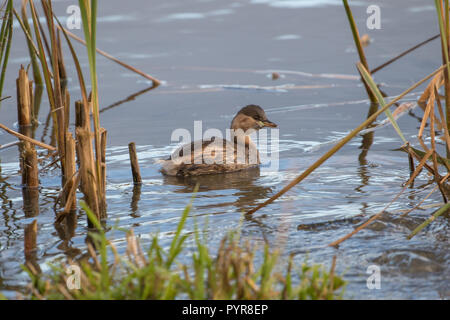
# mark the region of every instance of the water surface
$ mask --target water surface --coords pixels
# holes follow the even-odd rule
[[[258,0],[226,1],[202,0],[152,1],[136,0],[130,3],[116,0],[100,1],[98,47],[163,80],[163,85],[155,90],[146,91],[151,82],[99,56],[98,61],[102,126],[108,129],[107,170],[108,223],[134,229],[144,243],[158,231],[164,245],[168,243],[197,182],[201,184],[187,227],[188,232],[194,229],[194,216],[200,222],[207,220],[207,237],[214,251],[224,233],[238,226],[243,212],[263,201],[278,191],[366,117],[369,105],[355,68],[357,57],[341,1],[264,1]],[[345,297],[361,299],[384,298],[427,299],[450,298],[449,218],[441,218],[410,241],[405,237],[435,209],[416,210],[402,219],[398,211],[414,207],[434,188],[426,173],[418,177],[414,188],[406,190],[381,219],[342,244],[339,249],[327,247],[328,243],[346,234],[384,207],[399,191],[409,176],[408,159],[404,154],[393,150],[402,144],[390,126],[375,132],[372,143],[369,138],[357,137],[300,184],[287,193],[278,201],[242,221],[243,238],[282,249],[285,257],[294,252],[298,264],[308,257],[309,261],[330,265],[333,255],[337,255],[337,268],[349,282]],[[0,229],[0,290],[10,297],[23,286],[27,278],[19,266],[29,259],[45,271],[47,261],[79,256],[85,250],[86,224],[82,212],[75,227],[55,227],[53,204],[60,186],[59,170],[51,170],[41,175],[39,216],[30,217],[23,206],[17,147],[0,151],[0,188],[1,208]],[[280,162],[278,172],[252,171],[227,175],[183,180],[161,176],[155,160],[167,156],[177,145],[169,140],[175,127],[193,130],[194,120],[203,120],[203,128],[227,129],[233,116],[245,104],[260,104],[280,129]],[[404,50],[436,34],[438,30],[435,12],[417,0],[394,1],[358,1],[353,8],[361,34],[368,33],[374,42],[366,49],[370,66],[375,67]],[[376,74],[376,79],[388,95],[394,96],[437,68],[441,64],[440,45],[436,40]],[[2,123],[13,128],[17,120],[14,82],[19,65],[29,63],[21,31],[17,26],[4,93],[14,97],[3,102],[0,111]],[[131,141],[136,142],[144,183],[139,191],[133,188],[126,145]],[[415,143],[422,112],[417,109],[401,118],[399,124],[409,140]],[[366,6],[377,3],[381,8],[382,26],[381,30],[366,30]],[[48,103],[44,98],[39,115],[40,125],[34,136],[50,144],[51,128],[47,128]],[[369,290],[366,285],[367,266],[380,265],[382,277],[381,290]],[[24,255],[24,237],[32,231],[34,220],[37,228],[36,250]],[[72,100],[79,99],[79,91],[73,66],[68,62]],[[56,12],[63,18],[66,9],[73,1],[60,0],[54,3]],[[124,236],[111,231],[109,235],[120,249],[124,249]],[[422,206],[439,203],[443,200],[435,192]],[[83,46],[75,45],[82,56],[82,66],[88,68]],[[12,141],[10,136],[0,133],[0,145]],[[418,97],[423,87],[404,99],[410,102]],[[280,73],[278,80],[272,80],[272,72]],[[131,101],[121,103],[130,96],[135,96]]]

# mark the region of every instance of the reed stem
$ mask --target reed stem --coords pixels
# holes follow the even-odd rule
[[[133,181],[135,185],[140,185],[142,184],[142,180],[137,156],[135,143],[134,142],[130,142],[128,146],[129,148],[129,154],[131,167],[132,171]]]
[[[76,155],[76,145],[73,136],[70,132],[66,132],[65,137],[65,173],[67,188],[65,193],[63,197],[65,206],[69,208],[69,211],[76,211],[76,190],[77,186],[75,185],[76,181],[76,176],[75,178],[76,170],[76,163],[75,159]]]
[[[363,48],[360,37],[359,32],[357,27],[347,0],[343,0],[344,7],[345,9],[350,26],[352,32],[353,38],[359,56],[360,62],[365,66],[366,70],[370,70],[368,64]],[[375,97],[371,91],[367,86],[364,82],[364,84],[366,90],[370,100],[372,103],[376,103],[377,101]]]

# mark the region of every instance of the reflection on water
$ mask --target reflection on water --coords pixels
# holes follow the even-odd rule
[[[141,188],[142,188],[141,184],[135,184],[133,187],[131,204],[130,206],[131,212],[131,216],[134,217],[138,217],[139,215],[137,214],[138,208],[138,204],[141,197]]]
[[[163,180],[164,184],[182,186],[173,192],[180,193],[186,193],[191,194],[198,183],[199,187],[199,192],[215,191],[223,191],[237,200],[233,202],[237,212],[243,212],[255,205],[260,201],[267,198],[273,192],[273,187],[262,186],[257,183],[260,176],[260,168],[253,168],[253,169],[223,174],[188,177],[164,176]],[[223,206],[225,204],[217,203],[199,207],[205,209]]]
[[[37,238],[37,219],[29,219],[33,222],[24,226],[24,246],[25,264],[31,264],[39,272],[40,268],[37,262],[36,248]],[[23,209],[25,214],[25,218],[36,218],[39,214],[39,192],[38,188],[22,187],[23,201]]]
[[[119,106],[123,104],[131,101],[135,99],[139,96],[148,92],[156,88],[157,87],[153,85],[151,86],[146,88],[138,91],[137,92],[132,94],[125,98],[120,100],[113,103],[108,106],[104,107],[99,110],[99,113],[101,113],[109,110]]]

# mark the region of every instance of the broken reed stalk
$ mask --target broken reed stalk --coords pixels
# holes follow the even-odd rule
[[[76,171],[76,163],[75,159],[76,155],[76,145],[73,136],[70,132],[66,132],[65,139],[65,171],[64,175],[66,179],[67,188],[63,196],[64,202],[63,202],[66,207],[69,208],[69,211],[76,211],[76,188],[77,188],[75,175]]]
[[[9,133],[10,134],[15,136],[21,140],[26,141],[45,149],[52,151],[56,151],[56,148],[52,146],[46,144],[40,141],[34,139],[22,134],[15,131],[0,123],[0,128]]]
[[[100,128],[100,158],[101,162],[100,179],[98,179],[98,184],[96,188],[98,195],[98,201],[99,215],[103,218],[107,217],[106,216],[106,157],[107,130],[103,128]],[[90,119],[89,114],[82,101],[75,101],[75,124],[76,128],[83,128],[92,134],[90,126]],[[77,149],[77,155],[78,153],[77,162],[79,167],[81,168],[81,162],[87,158],[82,155],[78,147]],[[83,187],[85,178],[83,174],[81,174],[81,184]],[[82,186],[82,191],[84,194],[84,190]],[[96,166],[94,160],[94,168]],[[94,150],[91,150],[92,155]],[[89,202],[87,201],[88,205],[90,206]]]
[[[101,220],[102,216],[99,203],[101,199],[98,196],[99,184],[97,179],[96,170],[92,140],[92,136],[89,124],[89,114],[88,107],[80,102],[76,102],[77,121],[76,122],[76,135],[78,143],[77,146],[77,152],[79,164],[79,173],[81,181],[80,188],[85,197],[85,200],[88,205],[95,214],[97,219]],[[88,222],[90,224],[89,219]]]
[[[37,155],[34,144],[28,141],[23,141],[19,144],[20,160],[20,164],[22,176],[22,187],[23,205],[24,213],[27,218],[36,217],[39,213],[39,184]],[[31,83],[22,65],[19,71],[19,76],[16,81],[17,89],[17,102],[19,130],[24,136],[32,136],[32,94],[30,89]],[[25,258],[28,263],[36,260],[36,251],[35,251],[37,240],[37,222],[35,219],[31,224],[27,224],[24,229],[24,248]]]
[[[445,68],[446,64],[439,68],[424,78],[413,85],[374,113],[345,137],[342,139],[327,152],[322,156],[313,164],[281,190],[270,198],[247,212],[247,214],[252,214],[262,208],[273,202],[303,180],[310,174],[351,140],[362,130],[373,122],[379,115],[406,95]]]
[[[31,105],[30,86],[30,82],[28,78],[27,74],[23,66],[21,66],[19,72],[19,76],[16,80],[17,98],[18,120],[19,126],[24,127],[31,125]]]
[[[30,89],[30,82],[25,70],[22,65],[19,71],[19,76],[16,81],[17,91],[17,103],[18,115],[19,131],[25,136],[31,137],[31,127],[32,123],[31,118],[31,101],[32,101]],[[37,153],[33,144],[28,141],[23,141],[20,147],[20,156],[22,175],[22,184],[26,187],[35,188],[39,187]]]
[[[89,99],[91,103],[89,110],[92,111],[93,124],[95,153],[94,152],[96,173],[97,189],[98,193],[102,191],[101,185],[102,185],[101,153],[100,128],[101,130],[99,115],[99,105],[98,82],[96,63],[96,41],[97,37],[96,32],[96,25],[98,0],[79,0],[78,3],[79,3],[85,39],[88,58],[91,84],[91,99]],[[104,199],[99,193],[99,200]]]
[[[96,177],[94,156],[92,148],[91,133],[84,127],[76,127],[76,134],[78,142],[78,155],[80,163],[81,189],[85,197],[86,202],[99,220],[101,219],[101,215],[99,209],[98,189],[98,185]]]
[[[141,185],[142,183],[142,179],[141,177],[139,165],[136,152],[136,147],[134,142],[130,142],[128,146],[129,148],[129,153],[131,168],[132,169],[133,181],[135,185]]]
[[[100,127],[98,112],[98,102],[97,79],[95,64],[96,16],[97,0],[79,0],[87,45],[92,89],[92,107],[88,100],[82,71],[76,54],[64,29],[54,14],[51,0],[40,0],[45,19],[47,28],[43,28],[41,24],[42,17],[38,16],[38,11],[33,0],[22,0],[22,20],[12,7],[11,15],[15,14],[26,37],[36,81],[44,80],[50,106],[50,113],[53,123],[51,138],[53,143],[57,148],[48,146],[23,135],[16,133],[2,125],[0,127],[23,140],[28,141],[53,151],[57,151],[61,165],[62,187],[60,198],[65,206],[64,212],[75,209],[77,185],[81,183],[80,190],[84,193],[86,201],[100,220],[106,216],[106,169],[105,164],[106,130]],[[76,113],[76,145],[73,135],[69,133],[70,113],[70,98],[66,80],[67,76],[63,56],[60,30],[62,30],[76,67],[83,103],[75,103]],[[27,10],[28,5],[31,13],[32,25],[28,25]],[[75,162],[79,163],[79,171],[77,175]],[[92,115],[94,120],[94,127],[89,122]],[[41,70],[43,77],[39,78]],[[93,147],[93,137],[96,141]]]

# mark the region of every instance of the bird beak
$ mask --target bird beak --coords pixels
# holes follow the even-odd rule
[[[274,123],[268,120],[259,121],[261,122],[261,127],[273,127],[273,128],[277,127],[277,124]]]

